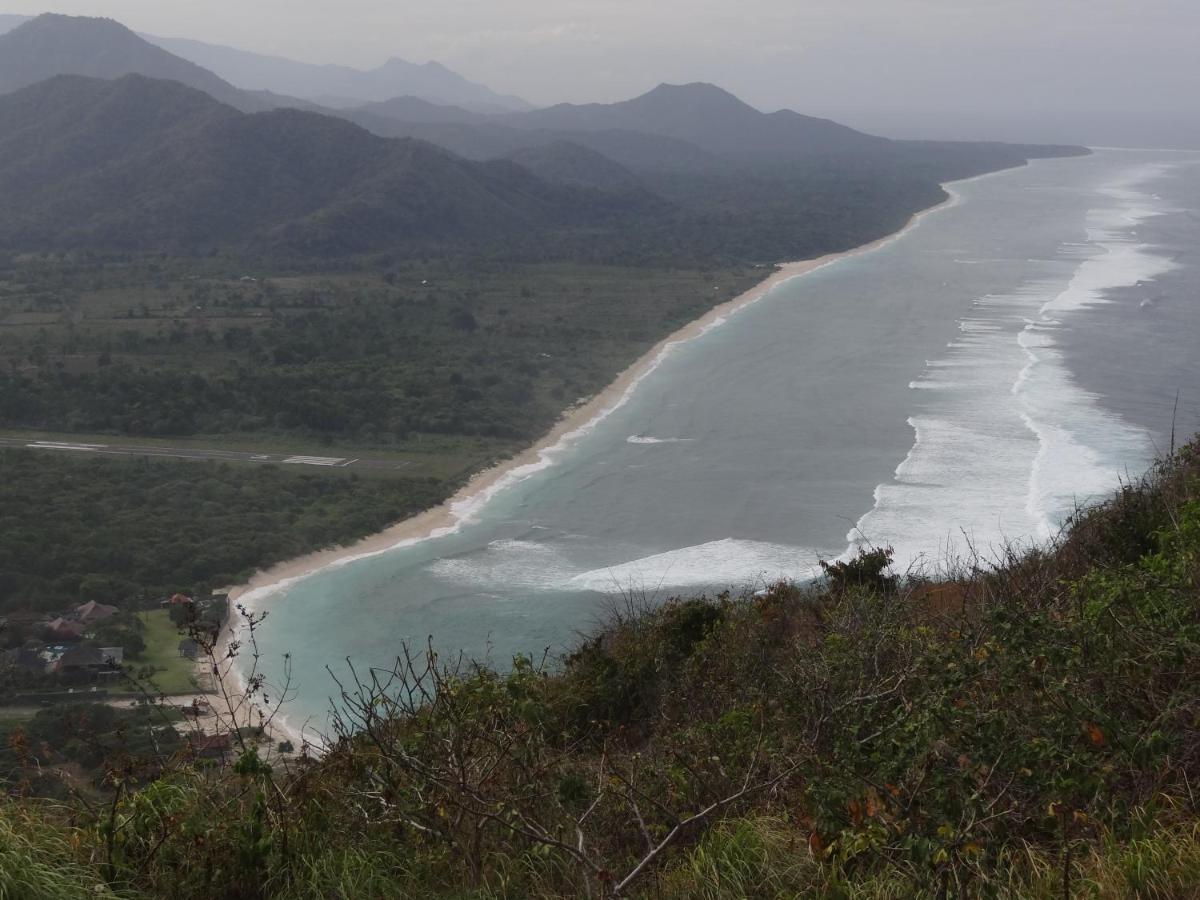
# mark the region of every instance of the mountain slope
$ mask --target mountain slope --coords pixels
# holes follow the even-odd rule
[[[210,69],[239,87],[301,97],[330,105],[350,106],[368,102],[381,102],[397,96],[414,96],[434,103],[459,105],[476,112],[504,112],[530,109],[529,105],[518,98],[499,94],[458,74],[435,62],[418,65],[394,57],[378,68],[365,71],[346,66],[314,64],[186,39],[145,35],[147,40],[181,57]]]
[[[583,146],[564,141],[553,143],[521,149],[508,154],[507,158],[521,165],[545,180],[555,183],[570,184],[624,192],[645,189],[632,172],[604,156]]]
[[[712,153],[739,161],[770,162],[791,160],[796,158],[877,151],[890,143],[884,139],[870,136],[830,121],[806,116],[786,110],[766,115],[714,85],[696,83],[678,86],[665,84],[639,97],[614,104],[562,105],[504,117],[498,120],[511,127],[587,131],[616,129],[648,133],[685,141]]]
[[[30,17],[18,15],[4,14],[0,16],[0,35],[4,34],[29,21]]]
[[[547,184],[513,162],[472,163],[423,142],[382,139],[340,119],[289,109],[247,116],[181,84],[130,76],[110,82],[62,75],[0,99],[0,192],[7,200],[0,212],[0,245],[8,249],[73,248],[195,252],[218,246],[286,250],[311,254],[354,253],[399,246],[434,246],[506,239],[515,233],[589,223],[615,212],[613,203],[595,204],[577,190]]]
[[[45,14],[22,24],[0,37],[0,93],[8,93],[58,75],[76,75],[110,79],[133,74],[179,82],[204,92],[224,103],[246,110],[270,108],[269,102],[248,95],[206,70],[145,41],[114,20]]]
[[[471,111],[458,106],[434,103],[416,96],[406,95],[391,98],[385,101],[369,103],[357,107],[352,111],[371,116],[377,116],[401,122],[420,123],[476,123],[488,121],[484,114]]]
[[[618,165],[636,171],[709,171],[723,167],[724,161],[690,143],[661,135],[617,129],[607,130],[537,129],[498,124],[497,117],[479,116],[470,121],[433,121],[431,116],[405,119],[407,111],[392,102],[333,112],[379,135],[389,137],[410,137],[429,141],[467,158],[481,160],[507,157],[521,150],[544,147],[565,142],[587,148],[608,158]]]

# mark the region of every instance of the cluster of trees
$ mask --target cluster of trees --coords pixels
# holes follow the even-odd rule
[[[23,787],[47,798],[103,797],[113,758],[153,760],[178,748],[183,741],[170,722],[178,716],[146,705],[124,710],[97,703],[63,703],[40,711],[25,721],[0,720],[0,780],[11,789],[22,781],[21,774],[26,773]],[[82,771],[83,779],[65,779],[56,769],[76,766]],[[161,765],[148,765],[139,774],[152,778],[161,771]]]
[[[183,589],[221,586],[233,583],[265,565],[377,532],[387,525],[436,503],[447,487],[433,480],[396,478],[373,480],[305,474],[270,467],[254,468],[205,463],[188,464],[143,460],[64,458],[13,450],[0,453],[0,613],[24,610],[52,612],[93,598],[131,609]]]
[[[0,328],[0,397],[0,426],[143,435],[277,432],[346,439],[368,444],[401,441],[412,433],[436,433],[528,441],[546,430],[569,402],[599,389],[662,335],[750,285],[766,271],[750,268],[669,270],[560,266],[496,266],[490,270],[450,263],[351,276],[242,282],[237,278],[192,280],[183,261],[173,260],[157,266],[112,264],[98,268],[64,262],[56,279],[53,263],[30,263],[9,269],[7,296],[0,294],[0,308],[46,315],[45,328]]]

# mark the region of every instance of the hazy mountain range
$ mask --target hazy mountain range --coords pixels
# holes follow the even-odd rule
[[[383,139],[336,118],[293,109],[246,115],[180,83],[129,75],[113,81],[61,75],[0,98],[0,191],[7,200],[0,214],[0,245],[139,250],[153,245],[170,251],[197,252],[208,246],[246,246],[320,255],[366,252],[396,246],[417,247],[492,238],[516,230],[592,225],[603,220],[613,206],[576,189],[542,180],[514,162],[470,162],[422,141]],[[626,192],[621,211],[632,212],[651,199]]]
[[[218,248],[306,256],[473,247],[627,260],[648,254],[769,259],[843,248],[884,233],[942,195],[939,182],[1075,149],[891,141],[787,110],[766,115],[712,84],[664,85],[630,101],[491,114],[405,95],[337,111],[300,99],[231,82],[150,42],[112,20],[45,15],[22,23],[0,37],[0,188],[8,201],[0,210],[0,247],[11,249],[85,249],[198,253]]]
[[[196,88],[223,102],[241,109],[263,109],[266,105],[205,69],[146,42],[113,20],[79,18],[47,14],[25,22],[0,37],[0,93],[11,92],[61,74],[73,74],[109,79],[132,73],[179,82]]]
[[[244,90],[284,95],[334,107],[349,107],[407,95],[442,104],[455,104],[475,112],[502,112],[531,109],[530,105],[519,98],[497,94],[485,86],[474,83],[436,62],[417,64],[394,58],[377,68],[365,71],[345,66],[312,64],[186,39],[140,34],[147,42],[195,65]],[[0,35],[30,21],[30,17],[0,14]]]
[[[454,104],[478,112],[500,112],[529,109],[530,105],[519,98],[497,94],[485,86],[474,83],[436,62],[416,64],[397,58],[390,59],[380,67],[366,71],[340,65],[317,65],[184,39],[146,36],[149,41],[175,54],[205,67],[240,87],[302,97],[330,106],[343,107],[386,100],[403,94],[443,104]]]

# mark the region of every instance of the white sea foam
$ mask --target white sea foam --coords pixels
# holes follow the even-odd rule
[[[691,443],[694,439],[688,438],[658,438],[641,435],[633,435],[626,438],[626,442],[630,444],[641,445],[674,444],[672,443]]]
[[[564,581],[577,571],[559,551],[547,543],[517,540],[499,540],[490,542],[484,550],[458,556],[441,558],[431,564],[429,570],[431,574],[460,584],[500,586],[506,589],[536,589]]]
[[[575,576],[567,581],[565,587],[611,593],[649,591],[714,585],[727,586],[758,586],[784,579],[810,578],[816,573],[819,559],[830,557],[815,550],[770,543],[729,538],[652,555],[613,566],[594,569]]]
[[[996,559],[1005,547],[1049,538],[1073,510],[1108,494],[1129,469],[1143,467],[1154,455],[1149,435],[1105,410],[1096,396],[1078,387],[1057,345],[1074,314],[1109,301],[1107,291],[1151,281],[1175,267],[1171,261],[1135,239],[1133,226],[1163,211],[1136,185],[1162,174],[1163,166],[1138,166],[1099,190],[1108,202],[1088,214],[1088,244],[1064,244],[1057,258],[1080,262],[1069,282],[1034,281],[1007,295],[980,298],[960,326],[960,334],[910,387],[920,391],[922,413],[910,419],[916,441],[891,482],[877,486],[874,505],[849,536],[851,553],[865,544],[894,546],[898,567],[950,565],[971,558]]]

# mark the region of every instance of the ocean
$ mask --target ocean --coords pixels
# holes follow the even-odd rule
[[[1090,157],[1046,161],[950,186],[954,199],[885,245],[787,282],[696,338],[673,346],[616,409],[549,455],[546,463],[459,510],[463,517],[450,533],[325,570],[290,584],[254,592],[246,601],[269,615],[259,632],[260,666],[272,685],[282,682],[286,652],[293,677],[285,724],[309,735],[326,732],[335,674],[390,664],[406,643],[505,667],[515,654],[556,657],[626,601],[658,602],[679,594],[754,589],[781,578],[807,579],[819,564],[866,546],[892,546],[898,570],[931,572],[989,561],[1008,548],[1050,539],[1070,514],[1142,474],[1176,434],[1186,438],[1200,425],[1200,154],[1102,149]]]

